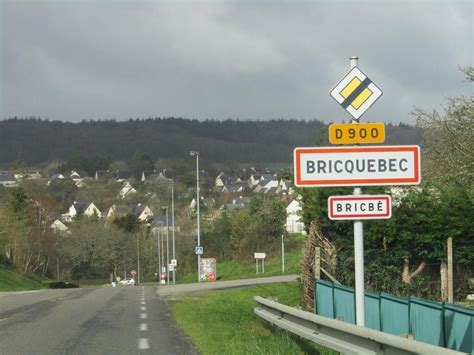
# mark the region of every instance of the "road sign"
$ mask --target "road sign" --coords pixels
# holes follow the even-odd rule
[[[358,147],[329,147],[295,148],[294,156],[295,185],[300,187],[357,186],[388,185],[415,185],[421,182],[420,167],[420,151],[419,146],[406,146],[380,146]]]
[[[166,273],[167,269],[166,271],[166,266],[162,266],[161,271],[162,273]]]
[[[331,220],[352,220],[375,219],[387,219],[391,218],[391,197],[388,195],[350,195],[348,196],[332,196],[328,198],[328,215]]]
[[[266,257],[266,253],[254,253],[254,258],[257,259],[265,259]]]
[[[137,273],[136,270],[131,270],[131,276],[134,277],[135,277]]]
[[[171,261],[171,265],[176,266],[177,266],[177,259],[172,259]]]
[[[385,140],[385,127],[383,123],[370,123],[368,124],[331,124],[329,127],[329,142],[332,144],[356,144],[379,143],[383,143]]]
[[[357,119],[362,116],[375,101],[382,95],[382,91],[356,66],[349,71],[331,91],[330,94],[335,100],[355,118]]]
[[[203,253],[203,247],[201,246],[196,246],[195,249],[195,254],[198,255],[202,255]]]
[[[174,271],[174,267],[176,267],[172,264],[169,264],[168,267],[169,267],[169,271]]]

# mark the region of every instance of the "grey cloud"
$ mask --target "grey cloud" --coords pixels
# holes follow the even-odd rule
[[[349,69],[348,56],[360,55],[360,66],[385,94],[363,118],[369,120],[413,122],[407,113],[414,107],[439,108],[445,97],[470,91],[456,67],[472,65],[472,2],[442,2],[434,1],[331,1],[305,2],[283,1],[209,2],[133,1],[69,1],[65,3],[54,1],[4,1],[0,20],[2,25],[2,94],[1,117],[32,115],[72,121],[93,118],[167,116],[171,115],[198,118],[267,118],[282,117],[339,121],[350,118],[327,93]]]

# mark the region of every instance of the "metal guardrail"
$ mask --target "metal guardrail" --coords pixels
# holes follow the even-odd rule
[[[385,333],[368,328],[358,326],[293,308],[255,295],[254,300],[258,303],[254,310],[256,315],[281,328],[325,347],[347,354],[426,354],[466,354],[460,352]]]

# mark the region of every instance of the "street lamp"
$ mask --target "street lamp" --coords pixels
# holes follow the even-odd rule
[[[195,151],[190,151],[190,155],[192,156],[196,156],[196,191],[197,199],[196,197],[197,213],[197,246],[200,246],[200,216],[199,214],[200,210],[199,189],[199,152]],[[201,258],[199,253],[198,255],[198,282],[202,281],[201,280],[200,275],[200,266]]]
[[[173,260],[176,260],[175,249],[175,224],[174,205],[174,182],[171,183],[172,207],[171,206],[172,214],[172,248]],[[173,270],[173,284],[175,284],[176,280],[176,265],[174,265]]]
[[[160,185],[164,185],[166,186],[171,185],[171,208],[172,228],[172,257],[175,261],[176,259],[175,244],[175,217],[174,196],[174,181],[170,179],[166,179],[170,181],[169,182],[157,184]],[[173,284],[175,284],[176,280],[176,265],[174,265],[173,270]]]
[[[155,233],[157,238],[157,245],[158,267],[159,281],[161,278],[161,260],[160,241],[160,234],[163,232],[161,231],[163,228],[163,223],[162,221],[158,221],[158,225],[161,225],[160,229],[153,233]],[[153,230],[155,231],[155,229]]]
[[[166,210],[166,242],[167,256],[166,260],[167,280],[167,284],[169,285],[169,244],[169,231],[168,212],[168,206],[164,206],[161,208]]]

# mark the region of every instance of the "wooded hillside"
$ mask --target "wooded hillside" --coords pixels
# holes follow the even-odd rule
[[[324,133],[325,124],[319,121],[278,120],[262,121],[250,121],[228,120],[223,121],[209,120],[202,121],[178,118],[151,118],[142,120],[134,119],[119,122],[114,120],[84,121],[77,123],[44,120],[36,118],[21,119],[16,117],[0,121],[0,164],[5,164],[21,159],[28,165],[48,162],[55,160],[64,160],[76,155],[104,155],[116,160],[130,159],[134,152],[139,149],[145,152],[154,159],[177,158],[188,156],[190,150],[198,150],[206,160],[213,162],[222,162],[230,160],[242,162],[291,162],[293,149],[298,146],[313,146],[319,134],[325,141],[328,133]],[[413,127],[402,124],[396,126],[387,124],[386,130],[387,144],[416,144],[420,142],[420,131]]]

